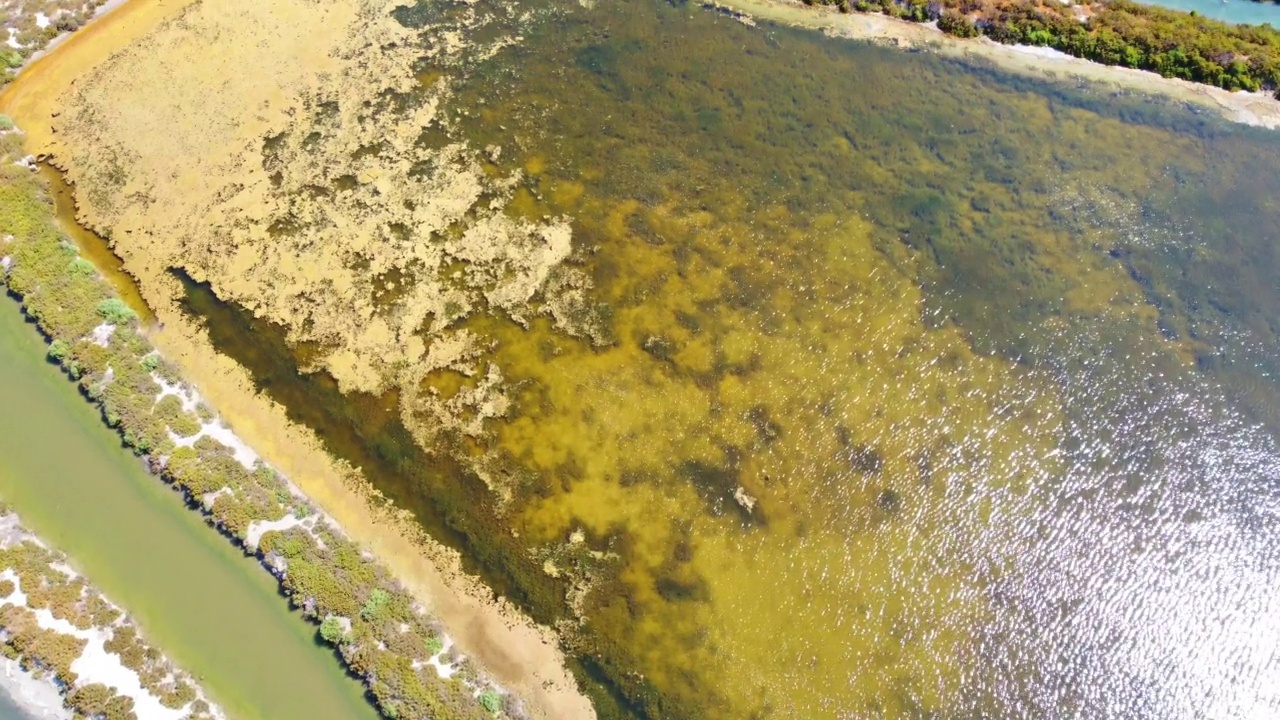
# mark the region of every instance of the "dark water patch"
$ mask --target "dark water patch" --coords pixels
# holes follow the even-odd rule
[[[418,446],[399,422],[396,398],[339,394],[335,381],[324,372],[306,373],[299,372],[295,349],[285,342],[283,330],[217,298],[206,283],[196,283],[178,269],[172,272],[182,283],[186,294],[182,308],[208,328],[213,346],[245,367],[254,379],[256,388],[284,406],[294,421],[317,430],[328,451],[369,473],[401,480],[400,491],[391,500],[414,511],[417,518],[433,535],[455,549],[470,550],[466,538],[433,503],[424,502],[424,490],[442,484],[433,479],[450,474],[451,464],[447,458],[433,458]],[[479,489],[459,471],[456,479],[461,502],[487,502]],[[508,583],[485,574],[486,582],[499,593],[508,592]],[[468,572],[480,572],[479,566],[468,566]],[[242,341],[249,336],[255,339],[251,344]],[[465,554],[468,559],[475,557],[470,551]]]

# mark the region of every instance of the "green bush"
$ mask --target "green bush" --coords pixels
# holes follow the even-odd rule
[[[346,635],[346,629],[345,625],[340,618],[331,615],[326,617],[322,622],[319,629],[319,633],[322,639],[332,645],[338,645]]]
[[[93,277],[98,273],[92,262],[82,257],[75,257],[70,264],[70,269],[73,274],[85,277]]]
[[[48,357],[53,360],[60,363],[66,358],[70,350],[70,346],[67,341],[60,339],[56,339],[48,346]]]
[[[100,302],[97,306],[97,313],[107,322],[114,325],[123,325],[136,318],[136,313],[131,309],[121,300],[117,298],[108,298]]]
[[[954,9],[945,10],[938,21],[938,26],[941,31],[952,36],[963,38],[972,38],[980,35],[980,31],[972,20],[959,11]]]
[[[373,621],[379,616],[386,607],[390,599],[389,593],[381,588],[376,588],[371,592],[369,597],[361,611],[361,617],[367,621]]]

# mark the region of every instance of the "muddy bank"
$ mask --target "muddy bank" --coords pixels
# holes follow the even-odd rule
[[[1164,77],[1150,72],[1095,63],[1046,48],[1004,45],[986,38],[960,39],[944,34],[931,24],[914,23],[877,14],[841,13],[831,6],[811,6],[784,0],[717,0],[707,5],[739,16],[748,23],[757,18],[794,26],[812,28],[831,36],[885,42],[903,49],[924,49],[948,56],[988,62],[1005,71],[1037,77],[1057,78],[1066,81],[1084,81],[1117,91],[1131,91],[1166,97],[1217,113],[1228,120],[1252,126],[1271,128],[1280,127],[1280,104],[1267,93],[1232,92],[1188,81]]]

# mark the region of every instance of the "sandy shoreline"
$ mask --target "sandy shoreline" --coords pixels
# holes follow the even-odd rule
[[[818,30],[830,36],[889,43],[901,48],[925,49],[950,57],[989,62],[1004,71],[1031,77],[1090,82],[1104,88],[1161,96],[1214,112],[1233,122],[1271,129],[1280,128],[1280,103],[1266,93],[1231,92],[1218,88],[1183,80],[1166,78],[1151,72],[1101,64],[1071,56],[1049,48],[1003,45],[984,37],[979,39],[961,39],[944,34],[931,24],[913,23],[879,14],[839,13],[834,7],[808,6],[788,0],[714,0],[706,5],[737,16],[750,24],[756,17],[781,24]]]

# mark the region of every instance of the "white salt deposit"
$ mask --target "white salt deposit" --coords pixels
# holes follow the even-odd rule
[[[1,657],[4,674],[0,674],[0,685],[13,702],[21,708],[25,716],[38,720],[72,720],[72,713],[64,707],[62,698],[57,688],[51,683],[21,668],[20,664],[16,661]]]
[[[305,525],[307,518],[298,518],[291,513],[279,519],[271,521],[254,520],[248,525],[245,541],[247,547],[256,550],[263,534],[270,531],[282,531]],[[314,515],[312,519],[314,523]]]
[[[171,430],[167,430],[170,440],[179,447],[191,447],[202,438],[207,437],[212,438],[231,450],[235,459],[247,470],[253,471],[258,460],[257,454],[219,419],[202,423],[200,430],[195,435],[184,437],[179,436]]]
[[[212,492],[206,493],[201,496],[201,500],[205,508],[211,508],[219,497],[224,494],[230,495],[233,494],[232,490],[228,487],[224,487]]]
[[[440,678],[448,680],[459,670],[456,666],[443,660],[451,651],[453,644],[452,639],[447,635],[442,635],[442,649],[424,663],[433,667]]]
[[[137,672],[125,666],[119,656],[105,650],[105,644],[111,637],[111,631],[100,628],[80,629],[67,620],[55,617],[47,608],[32,609],[39,628],[86,640],[86,645],[80,656],[72,662],[70,668],[77,676],[77,685],[100,683],[112,688],[121,695],[129,697],[134,701],[134,711],[139,720],[180,720],[186,716],[189,705],[174,709],[165,707],[158,698],[143,686]],[[6,569],[0,573],[0,580],[8,580],[14,584],[14,591],[0,600],[0,604],[27,606],[27,597],[20,587],[20,579],[12,569]],[[56,696],[58,691],[46,682]],[[58,564],[57,569],[62,570],[65,566]]]
[[[197,392],[181,383],[171,384],[153,371],[150,375],[152,379],[161,389],[154,399],[158,402],[168,395],[173,395],[179,398],[184,412],[191,412],[195,411],[199,403],[200,398]]]
[[[108,347],[111,338],[116,328],[114,324],[103,323],[91,330],[90,337],[91,341],[95,344],[105,348]]]
[[[194,435],[187,437],[181,437],[168,430],[169,438],[179,447],[191,447],[202,437],[210,437],[232,450],[235,459],[248,470],[253,470],[259,459],[258,455],[240,438],[218,418],[201,424],[200,430]],[[184,412],[191,413],[196,411],[200,403],[200,396],[193,388],[181,383],[170,383],[153,371],[150,378],[161,388],[155,397],[155,403],[170,395],[178,397]]]

